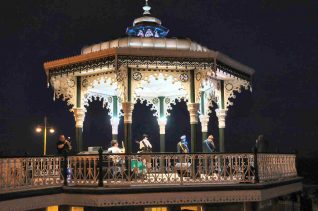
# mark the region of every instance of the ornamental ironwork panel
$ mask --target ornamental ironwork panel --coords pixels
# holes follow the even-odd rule
[[[61,169],[63,157],[23,157],[19,158],[0,159],[0,192],[10,191],[24,189],[29,189],[41,187],[56,186],[61,186],[64,180]]]
[[[260,181],[276,180],[283,179],[289,177],[296,177],[297,175],[296,164],[295,166],[296,159],[296,155],[292,154],[266,154],[260,153],[256,156],[258,156],[258,163],[259,175]]]
[[[120,185],[135,186],[148,184],[149,185],[162,185],[173,184],[177,185],[196,184],[236,184],[257,183],[255,172],[258,167],[259,182],[282,180],[297,177],[295,161],[295,155],[291,154],[269,154],[261,153],[257,154],[249,153],[224,153],[200,154],[196,153],[192,154],[164,153],[157,154],[153,153],[150,154],[108,154],[82,155],[68,156],[64,163],[64,157],[55,156],[49,157],[31,157],[9,158],[0,158],[0,193],[45,187],[60,186],[64,184],[71,186],[91,186],[95,187],[102,186],[106,187]],[[255,166],[255,156],[257,156],[257,166]],[[63,171],[64,166],[67,166],[67,171]],[[66,177],[64,182],[63,172]]]

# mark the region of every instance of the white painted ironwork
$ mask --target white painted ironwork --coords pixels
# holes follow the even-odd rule
[[[252,153],[224,153],[202,154],[153,153],[151,154],[102,154],[102,159],[100,163],[99,154],[67,156],[67,185],[72,186],[98,186],[100,178],[104,187],[115,185],[159,185],[174,184],[178,185],[191,184],[231,184],[254,183],[258,182],[255,175],[257,166],[258,167],[259,182],[297,177],[295,161],[295,155],[291,154],[269,154],[263,153],[257,154],[258,166],[255,165],[255,155]],[[63,172],[64,162],[64,158],[59,156],[51,157],[31,157],[9,158],[0,158],[0,192],[6,192],[36,188],[56,186],[63,186],[64,182]]]

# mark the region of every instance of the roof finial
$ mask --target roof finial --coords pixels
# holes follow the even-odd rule
[[[145,6],[143,6],[143,11],[144,9],[143,15],[150,15],[150,12],[151,8],[148,4],[148,0],[145,0]]]

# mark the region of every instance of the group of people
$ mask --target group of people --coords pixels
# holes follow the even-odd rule
[[[62,154],[69,153],[72,149],[72,148],[69,136],[67,139],[64,135],[60,135],[57,144],[57,148],[58,154]],[[149,137],[147,134],[143,134],[141,141],[136,141],[139,145],[139,149],[138,153],[148,153],[152,152],[152,145],[150,142]],[[209,153],[217,151],[216,150],[216,148],[214,138],[212,135],[209,135],[207,139],[203,141],[202,146],[203,152]],[[177,152],[180,153],[189,153],[187,138],[184,134],[180,137],[180,141],[177,144]],[[117,140],[112,140],[111,143],[111,147],[108,148],[107,153],[119,154],[120,153],[125,153],[125,148],[119,148],[119,144]]]
[[[152,152],[152,145],[150,142],[149,137],[147,134],[143,134],[141,141],[137,141],[136,143],[139,144],[139,148],[138,153],[148,153]],[[216,147],[215,142],[213,135],[209,135],[207,139],[203,141],[202,146],[203,152],[207,153],[211,153],[216,151]],[[186,135],[181,135],[180,140],[177,144],[177,152],[180,153],[189,153],[189,151],[187,139]],[[109,153],[124,153],[124,151],[118,147],[118,143],[117,140],[112,140],[111,143],[112,146],[106,151]]]
[[[203,141],[202,146],[203,152],[207,153],[211,153],[216,151],[216,147],[215,142],[213,135],[209,135],[207,139]],[[177,152],[180,153],[189,153],[189,151],[187,139],[185,135],[184,135],[179,138],[182,139],[178,142],[177,147]]]

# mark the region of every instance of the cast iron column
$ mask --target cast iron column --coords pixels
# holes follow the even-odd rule
[[[83,139],[82,141],[83,133],[83,124],[85,116],[85,113],[83,109],[81,108],[74,108],[74,115],[76,126],[76,143],[77,149],[76,147],[76,152],[80,152],[83,151]]]
[[[227,112],[227,110],[225,109],[216,109],[216,114],[218,118],[219,134],[219,150],[220,152],[224,152],[225,151],[224,140],[224,135],[225,123]]]
[[[202,142],[207,139],[208,132],[208,128],[209,116],[207,115],[200,115],[199,117],[201,124],[202,138]]]
[[[197,148],[197,131],[198,117],[199,103],[195,103],[195,81],[194,70],[190,70],[190,103],[188,103],[188,109],[190,116],[191,135],[191,152],[193,153],[198,151]]]
[[[197,132],[198,116],[199,104],[197,103],[189,103],[188,106],[188,108],[190,116],[191,134],[191,152],[193,153],[197,152]]]
[[[224,137],[225,123],[227,113],[227,109],[225,109],[224,100],[224,81],[221,81],[221,105],[219,105],[219,109],[216,109],[216,114],[218,118],[219,132],[219,151],[224,153],[225,149]]]
[[[132,90],[131,89],[132,86],[131,85],[132,76],[131,69],[128,68],[127,71],[127,93],[127,97],[125,102],[122,102],[122,109],[124,113],[124,141],[125,149],[126,153],[132,153],[132,113],[134,105],[131,101]]]
[[[160,138],[160,152],[165,152],[165,128],[167,120],[166,119],[164,111],[164,101],[165,97],[160,96],[159,99],[160,108],[158,122],[159,126]]]
[[[124,114],[124,143],[126,151],[126,153],[132,153],[132,113],[134,104],[130,102],[124,102],[122,103],[122,107]]]
[[[119,123],[118,112],[118,97],[116,96],[111,97],[113,98],[113,112],[111,120],[112,132],[112,139],[114,140],[118,140],[118,127]]]
[[[200,107],[200,111],[201,115],[199,117],[201,124],[202,140],[202,142],[207,139],[208,131],[208,125],[209,119],[209,115],[206,115],[205,106],[205,93],[203,90],[201,93]]]
[[[81,78],[82,77],[78,76],[76,78],[76,108],[73,109],[74,112],[75,124],[76,122],[75,133],[76,148],[76,152],[80,152],[83,151],[83,124],[85,116],[85,113],[82,107],[81,106]]]

